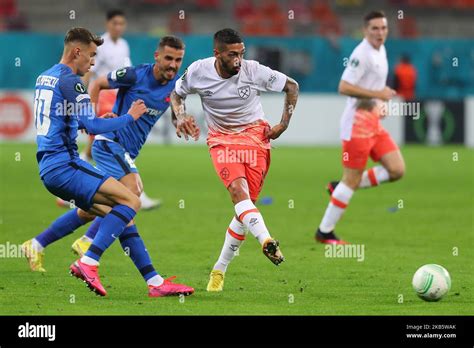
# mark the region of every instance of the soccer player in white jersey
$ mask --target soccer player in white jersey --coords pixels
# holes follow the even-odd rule
[[[176,82],[175,89],[171,96],[171,102],[176,117],[178,135],[199,137],[199,131],[191,116],[186,114],[184,100],[187,95],[196,93],[200,96],[209,130],[207,142],[212,160],[217,174],[229,192],[234,206],[234,215],[227,229],[223,248],[217,262],[213,268],[207,288],[208,291],[222,291],[227,267],[244,240],[247,229],[258,240],[264,253],[276,266],[285,260],[279,248],[279,242],[272,238],[259,211],[254,204],[262,188],[270,163],[270,140],[278,138],[287,128],[297,101],[299,88],[297,82],[283,74],[260,64],[256,61],[243,59],[245,47],[240,34],[231,29],[223,29],[214,34],[214,56],[196,61],[190,65],[181,79]],[[267,91],[286,92],[281,122],[272,128],[265,119],[259,93]]]
[[[385,116],[384,102],[388,101],[395,95],[395,91],[386,86],[388,70],[388,63],[384,43],[387,37],[388,31],[387,20],[384,13],[380,11],[372,11],[364,17],[364,40],[353,50],[339,85],[339,93],[348,96],[347,103],[341,119],[342,158],[343,174],[341,181],[335,181],[328,184],[328,190],[331,194],[331,198],[315,237],[317,241],[327,244],[346,244],[335,235],[334,229],[347,207],[352,196],[357,189],[377,186],[384,182],[398,180],[404,175],[405,167],[404,160],[398,147],[390,135],[381,125],[380,119]],[[380,164],[366,170],[365,168],[369,157]]]
[[[97,57],[95,65],[88,74],[84,76],[84,81],[88,84],[97,78],[106,75],[112,71],[125,67],[131,66],[130,50],[128,43],[123,37],[127,26],[127,22],[125,14],[122,10],[115,9],[107,12],[106,17],[106,25],[105,23],[106,32],[101,36],[104,41],[104,43],[97,52]]]

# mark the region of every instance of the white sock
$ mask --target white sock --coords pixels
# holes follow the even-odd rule
[[[99,264],[100,263],[96,260],[89,257],[85,255],[81,257],[80,261],[83,263],[87,265],[94,266],[98,266]]]
[[[389,174],[387,170],[382,166],[376,166],[374,167],[364,171],[362,177],[361,181],[359,185],[360,188],[364,188],[376,186],[380,184],[389,180]]]
[[[262,245],[265,240],[271,237],[267,228],[265,224],[262,216],[251,200],[247,199],[236,204],[235,207],[235,211],[239,219],[258,241]]]
[[[156,275],[146,281],[147,283],[147,285],[158,286],[162,285],[164,281],[164,280],[160,275]]]
[[[340,219],[346,208],[354,192],[353,190],[344,183],[340,182],[336,187],[332,194],[330,203],[328,205],[323,218],[319,227],[320,231],[324,233],[328,233],[334,230],[336,224]]]
[[[212,269],[219,270],[225,273],[228,266],[234,257],[236,253],[245,239],[245,235],[246,229],[244,225],[237,220],[235,216],[234,216],[227,230],[224,243],[218,260]]]
[[[44,248],[37,240],[35,237],[32,241],[32,247],[35,251],[39,252],[43,252]]]

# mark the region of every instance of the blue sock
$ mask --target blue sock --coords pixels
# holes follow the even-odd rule
[[[68,235],[74,231],[81,226],[88,222],[83,220],[77,215],[78,208],[69,211],[61,216],[57,219],[43,232],[34,238],[44,247]]]
[[[94,239],[99,229],[100,224],[103,219],[104,218],[98,217],[96,217],[88,229],[85,235],[85,236],[90,238],[92,240]]]
[[[136,213],[132,208],[124,205],[116,205],[102,220],[100,224],[99,230],[92,243],[85,255],[97,261],[99,261],[102,254],[121,234],[128,223],[132,220]]]
[[[133,225],[125,228],[119,239],[124,250],[130,257],[141,274],[146,281],[158,274],[154,268],[151,261],[150,257],[144,243],[137,230],[136,225]]]

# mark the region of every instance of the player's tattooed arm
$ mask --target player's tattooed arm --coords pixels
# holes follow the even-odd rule
[[[172,113],[176,119],[176,121],[171,120],[176,127],[176,134],[180,139],[183,134],[187,141],[190,135],[194,140],[198,140],[200,134],[200,130],[193,116],[186,113],[185,104],[184,99],[173,90],[170,96],[171,101]]]
[[[285,85],[283,90],[286,94],[285,98],[283,114],[280,123],[271,128],[267,130],[266,135],[269,139],[276,139],[288,128],[290,120],[293,114],[297,101],[299,93],[299,86],[297,82],[292,78],[288,77]]]
[[[171,119],[172,123],[176,129],[177,126],[177,120],[176,115],[173,109],[171,109]]]

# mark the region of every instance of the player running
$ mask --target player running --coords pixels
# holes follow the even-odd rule
[[[341,125],[343,177],[340,182],[332,182],[328,184],[328,189],[331,195],[331,199],[315,236],[317,241],[327,244],[346,244],[335,235],[334,228],[346,209],[355,190],[362,188],[374,187],[384,182],[400,180],[405,171],[404,160],[398,147],[390,135],[381,125],[380,119],[385,116],[384,111],[383,101],[387,101],[395,95],[395,91],[386,86],[388,70],[388,63],[384,43],[388,35],[387,19],[382,11],[374,11],[364,17],[364,39],[354,50],[350,57],[348,64],[342,76],[339,86],[339,93],[349,96],[341,121]],[[380,165],[364,170],[369,157],[375,162],[380,162]]]
[[[126,115],[111,119],[96,118],[85,87],[79,77],[85,74],[93,64],[97,48],[104,41],[83,28],[72,28],[66,35],[63,55],[60,62],[40,75],[37,80],[35,95],[35,107],[38,150],[37,155],[40,171],[40,176],[46,188],[52,193],[67,201],[72,201],[78,207],[68,212],[59,218],[46,230],[35,238],[24,243],[22,247],[33,271],[42,271],[43,248],[92,220],[97,216],[101,217],[100,227],[87,253],[70,266],[71,274],[84,281],[90,289],[103,297],[107,294],[100,281],[98,272],[99,260],[103,253],[116,239],[120,238],[122,245],[129,248],[130,256],[147,282],[150,297],[156,297],[180,294],[191,294],[195,290],[184,285],[171,283],[171,279],[165,280],[155,271],[144,245],[135,228],[133,219],[140,207],[140,201],[137,195],[104,171],[96,168],[79,158],[76,141],[78,128],[83,127],[89,132],[96,134],[114,132],[129,126],[137,126],[134,121],[139,119],[145,112],[149,112],[143,100],[129,102],[130,108]]]
[[[254,204],[262,188],[270,163],[270,140],[278,138],[288,127],[298,96],[298,84],[294,80],[255,61],[243,59],[245,48],[242,38],[237,32],[231,29],[223,29],[214,34],[214,57],[199,60],[191,64],[181,79],[177,81],[175,90],[171,96],[172,107],[177,117],[177,134],[186,136],[196,134],[195,126],[190,127],[187,121],[191,116],[186,114],[184,100],[188,94],[199,93],[209,129],[207,142],[216,172],[229,192],[234,206],[234,216],[228,228],[221,254],[210,275],[207,291],[223,291],[224,277],[228,265],[244,240],[247,228],[261,245],[263,252],[276,266],[285,260],[279,248],[279,242],[271,237],[262,216]],[[271,128],[265,119],[259,95],[264,91],[285,92],[286,96],[282,118],[279,124]]]

